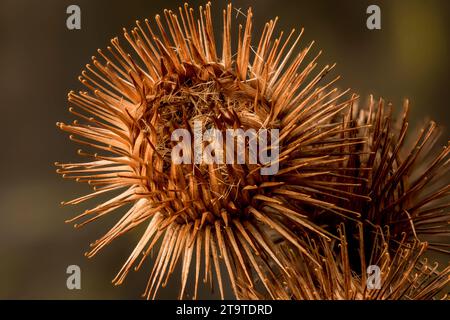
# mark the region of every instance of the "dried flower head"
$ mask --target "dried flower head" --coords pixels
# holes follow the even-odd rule
[[[408,125],[408,101],[406,101],[399,121],[395,121],[391,105],[386,106],[381,98],[377,105],[371,96],[369,104],[363,107],[354,104],[349,111],[345,122],[350,127],[359,126],[358,131],[347,131],[345,139],[349,141],[358,137],[366,137],[367,144],[348,147],[349,156],[344,164],[338,164],[346,176],[342,181],[359,182],[353,185],[341,185],[340,194],[355,194],[351,202],[341,199],[336,203],[362,213],[359,222],[326,219],[330,225],[338,225],[339,240],[334,239],[330,242],[308,238],[310,253],[321,266],[314,265],[305,260],[303,255],[283,241],[279,246],[280,259],[288,268],[288,273],[278,274],[273,269],[266,272],[270,286],[263,288],[242,286],[241,298],[310,299],[428,299],[439,297],[450,283],[450,265],[440,271],[437,263],[430,265],[426,257],[427,248],[448,255],[450,227],[448,210],[449,204],[448,165],[449,147],[445,147],[438,153],[433,153],[433,144],[437,141],[438,131],[434,122],[430,122],[410,143],[405,142]],[[367,286],[367,268],[370,264],[381,269],[379,290],[369,290]],[[312,214],[312,221],[318,223],[319,215]],[[440,298],[449,299],[447,293]]]
[[[388,245],[392,252],[407,255],[404,246],[409,246],[421,254],[425,246],[409,238],[430,232],[448,235],[447,206],[430,204],[448,195],[448,185],[426,196],[417,197],[426,184],[432,186],[447,163],[448,149],[433,161],[417,181],[410,183],[409,175],[417,158],[416,149],[425,149],[431,135],[425,132],[408,157],[400,158],[399,150],[405,136],[405,121],[398,132],[391,131],[391,118],[385,116],[384,108],[363,110],[355,117],[359,109],[354,103],[358,96],[333,88],[338,77],[322,84],[323,78],[335,65],[328,65],[316,72],[319,54],[308,59],[313,42],[297,53],[297,47],[304,32],[274,35],[277,18],[266,23],[260,38],[252,47],[252,10],[247,10],[244,25],[239,25],[236,40],[232,40],[232,6],[223,11],[222,42],[216,43],[211,7],[208,3],[195,18],[194,9],[186,5],[176,13],[165,9],[163,19],[157,14],[154,27],[147,19],[129,31],[124,29],[124,42],[114,37],[107,52],[100,50],[79,78],[88,91],[69,92],[70,112],[78,118],[71,124],[57,123],[58,128],[70,133],[70,139],[87,147],[77,153],[87,159],[78,163],[57,163],[59,173],[65,178],[88,183],[93,189],[92,193],[64,203],[71,206],[110,193],[110,198],[70,220],[79,227],[121,208],[127,209],[114,226],[101,238],[93,243],[89,258],[115,239],[142,224],[147,226],[139,241],[113,282],[120,285],[132,267],[138,269],[154,250],[153,268],[144,294],[145,298],[155,298],[159,288],[166,284],[177,265],[181,265],[180,299],[185,297],[188,279],[193,278],[195,299],[200,279],[205,283],[217,282],[222,299],[224,295],[223,279],[229,278],[235,297],[259,297],[268,294],[271,298],[350,297],[366,298],[365,292],[349,289],[361,284],[361,279],[349,275],[359,271],[353,260],[360,257],[353,242],[360,243],[356,229],[361,225],[367,235],[363,244],[378,253]],[[202,130],[215,128],[223,138],[229,129],[247,131],[278,130],[278,138],[271,137],[267,153],[280,152],[276,161],[279,170],[270,176],[261,173],[269,164],[261,159],[251,161],[251,138],[244,140],[244,150],[232,149],[231,159],[244,155],[244,162],[218,163],[205,162],[177,163],[171,158],[175,145],[171,135],[180,128],[195,135],[198,121]],[[324,291],[319,294],[300,280],[313,271],[328,268],[327,277],[337,273],[336,278],[318,285]],[[350,255],[339,258],[336,242],[347,243],[335,228],[342,223],[348,224]],[[379,228],[389,227],[397,243],[386,241],[375,246]],[[379,259],[393,266],[403,262],[381,254]],[[192,160],[197,150],[194,143],[182,154]],[[333,291],[325,286],[345,281],[344,290]],[[403,289],[402,274],[387,270]],[[429,297],[428,291],[411,293],[405,289],[409,297]],[[280,284],[279,279],[299,275],[299,283],[292,279]],[[431,245],[443,249],[441,242]],[[381,297],[404,297],[399,294]],[[230,150],[221,146],[227,156]]]
[[[371,96],[368,106],[363,108],[355,108],[356,120],[356,125],[360,127],[367,126],[361,133],[353,131],[349,134],[368,137],[368,143],[362,146],[362,152],[358,154],[354,153],[347,164],[351,166],[360,168],[358,177],[367,179],[357,187],[355,192],[370,197],[371,201],[364,203],[355,198],[352,208],[362,213],[362,219],[376,226],[388,226],[391,238],[398,241],[402,238],[402,234],[406,233],[408,239],[416,241],[430,241],[429,248],[449,255],[450,227],[449,202],[450,186],[448,182],[449,172],[450,149],[448,144],[439,152],[435,152],[435,145],[439,135],[439,130],[435,122],[431,121],[422,128],[416,135],[412,133],[408,134],[408,121],[409,101],[405,100],[402,113],[397,121],[393,115],[393,106],[380,99],[377,104]]]
[[[223,296],[222,272],[219,259],[223,258],[233,289],[237,295],[236,279],[244,279],[248,285],[253,286],[253,272],[264,278],[258,264],[273,260],[281,269],[285,269],[274,252],[273,233],[291,243],[308,256],[304,242],[293,234],[293,228],[310,232],[329,240],[332,235],[309,220],[308,215],[301,207],[315,207],[351,217],[358,217],[359,213],[316,198],[318,193],[311,188],[317,177],[335,176],[334,164],[345,161],[345,154],[332,154],[328,151],[351,143],[338,138],[345,130],[338,115],[357,97],[344,98],[349,90],[339,93],[331,87],[337,78],[321,86],[320,81],[334,66],[326,66],[314,75],[319,54],[302,67],[313,43],[294,55],[295,49],[303,32],[296,36],[294,29],[284,40],[282,31],[274,40],[275,19],[267,23],[255,50],[251,45],[252,11],[248,10],[244,26],[239,26],[236,55],[232,54],[231,24],[232,6],[223,11],[222,53],[218,54],[209,3],[204,10],[200,7],[199,18],[194,19],[194,10],[185,5],[178,14],[165,10],[166,27],[158,14],[155,19],[159,34],[155,33],[148,20],[123,34],[130,48],[126,49],[116,37],[111,41],[112,47],[108,47],[109,55],[98,49],[103,62],[95,57],[79,79],[90,91],[69,94],[70,112],[80,119],[71,124],[57,123],[58,127],[71,134],[70,139],[97,151],[93,154],[80,150],[78,154],[91,159],[80,163],[57,164],[63,177],[89,183],[94,189],[92,193],[63,204],[77,204],[101,194],[121,190],[118,195],[71,220],[84,220],[75,226],[81,226],[126,205],[131,206],[113,228],[93,244],[88,256],[92,256],[114,239],[142,223],[148,227],[114,282],[120,284],[143,251],[138,267],[160,240],[159,248],[145,294],[148,299],[155,296],[160,285],[164,285],[177,264],[182,261],[181,299],[184,295],[192,260],[195,255],[195,298],[201,271],[201,261],[204,260],[204,281],[213,282],[213,267]],[[181,127],[192,132],[195,120],[201,120],[206,128],[215,127],[224,134],[227,128],[254,129],[279,128],[279,172],[271,176],[260,175],[260,169],[266,165],[262,162],[237,164],[174,164],[170,156],[173,145],[170,134]],[[250,153],[247,141],[245,153]]]
[[[274,275],[269,273],[270,292],[258,290],[256,286],[243,289],[240,293],[242,299],[264,299],[327,300],[419,300],[436,298],[449,299],[448,294],[443,294],[443,290],[450,284],[450,266],[439,272],[437,263],[430,265],[425,255],[427,244],[415,240],[411,242],[406,240],[406,233],[396,247],[394,251],[389,246],[391,236],[380,228],[370,238],[375,241],[372,247],[366,246],[363,223],[358,223],[359,237],[358,242],[360,265],[361,272],[356,272],[350,259],[351,247],[343,225],[338,226],[340,240],[334,240],[330,243],[322,240],[317,243],[312,239],[310,243],[310,253],[320,262],[320,266],[311,264],[304,254],[286,244],[280,245],[281,259],[289,266],[287,274]],[[370,270],[371,274],[367,275],[366,270]]]

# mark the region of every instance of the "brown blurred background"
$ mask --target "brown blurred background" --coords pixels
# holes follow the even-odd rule
[[[0,299],[77,299],[81,298],[94,299],[138,298],[144,289],[151,264],[138,273],[131,273],[122,287],[114,288],[110,282],[132,249],[139,234],[126,235],[107,248],[91,261],[83,256],[90,242],[101,236],[116,220],[120,212],[77,231],[63,221],[82,211],[84,206],[61,208],[59,202],[88,192],[85,186],[62,180],[55,172],[53,161],[75,161],[77,146],[69,142],[66,136],[57,130],[55,121],[70,121],[71,117],[67,110],[66,95],[69,90],[82,88],[76,80],[81,70],[98,48],[104,48],[111,37],[121,34],[121,28],[133,25],[135,20],[153,16],[166,8],[176,9],[181,1],[129,0],[125,1],[89,0],[68,1],[64,0],[0,0],[0,112],[2,148],[0,162]],[[255,36],[261,31],[265,21],[276,16],[280,16],[279,29],[306,28],[303,45],[312,39],[316,40],[316,52],[320,47],[324,51],[322,63],[337,62],[337,72],[342,75],[341,88],[350,87],[361,94],[364,101],[367,94],[381,95],[398,106],[404,97],[409,97],[412,103],[412,121],[414,125],[429,117],[435,119],[444,127],[442,143],[448,136],[449,114],[448,94],[450,79],[450,3],[446,0],[421,1],[417,0],[389,1],[348,0],[330,1],[239,0],[233,2],[235,8],[253,7],[255,20]],[[82,30],[70,32],[66,27],[66,7],[71,4],[80,5],[82,14]],[[73,264],[80,265],[82,272],[82,289],[70,291],[66,288],[66,267]],[[371,31],[366,28],[366,9],[371,3],[381,6],[382,30]],[[175,276],[167,289],[160,291],[160,298],[176,298],[179,279]],[[213,1],[213,9],[218,28],[221,21],[221,12],[227,1]],[[201,5],[203,1],[189,1],[192,6]],[[218,297],[204,292],[203,297]]]

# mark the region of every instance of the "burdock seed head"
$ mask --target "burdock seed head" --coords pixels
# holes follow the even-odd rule
[[[272,270],[267,271],[269,285],[262,291],[257,286],[241,290],[239,298],[248,299],[270,298],[275,299],[418,299],[450,298],[445,292],[450,282],[450,266],[441,266],[437,263],[429,263],[429,250],[449,255],[450,218],[448,213],[449,203],[448,165],[449,161],[449,145],[437,151],[434,146],[440,131],[434,122],[429,122],[417,134],[408,134],[408,119],[409,101],[405,101],[402,111],[395,120],[393,106],[381,100],[376,101],[371,96],[368,104],[361,106],[354,104],[345,117],[344,126],[349,128],[357,127],[361,129],[345,131],[343,137],[347,142],[364,137],[366,144],[350,145],[338,151],[350,154],[346,161],[338,164],[341,171],[339,189],[327,187],[326,180],[320,181],[328,192],[332,192],[336,195],[351,195],[351,201],[342,197],[335,200],[336,205],[360,212],[361,216],[357,222],[337,216],[321,218],[316,209],[309,212],[314,222],[325,221],[329,227],[337,226],[339,239],[329,241],[309,239],[308,235],[299,235],[307,240],[309,253],[320,265],[315,265],[300,252],[284,241],[278,245],[278,258],[287,268],[287,273],[278,273]],[[379,279],[376,288],[370,278],[377,269]],[[321,191],[319,183],[316,188]]]
[[[57,123],[58,127],[70,134],[70,139],[87,148],[77,153],[87,159],[78,163],[57,164],[59,173],[65,178],[88,183],[93,189],[92,193],[64,203],[70,206],[100,196],[110,198],[70,220],[82,226],[121,208],[127,208],[117,223],[101,238],[91,245],[90,257],[118,237],[143,224],[145,229],[139,241],[113,282],[120,285],[133,266],[138,269],[152,252],[153,265],[144,296],[154,299],[160,287],[165,285],[177,266],[181,265],[180,299],[186,296],[188,279],[194,282],[193,298],[197,297],[199,282],[217,284],[224,299],[224,279],[228,279],[236,298],[317,299],[422,299],[434,297],[448,282],[449,268],[439,273],[436,268],[417,262],[429,247],[446,253],[448,246],[448,147],[435,157],[430,156],[436,127],[432,122],[408,148],[406,112],[396,126],[389,108],[382,103],[361,107],[354,103],[358,96],[333,88],[338,77],[323,83],[324,77],[335,65],[327,65],[317,71],[319,53],[308,59],[313,43],[297,51],[303,31],[275,34],[276,19],[266,23],[259,39],[252,41],[252,9],[248,10],[236,33],[231,32],[232,6],[223,11],[222,42],[216,42],[211,7],[208,3],[197,12],[186,4],[176,13],[165,9],[163,19],[157,14],[154,23],[137,21],[132,31],[124,30],[124,39],[114,38],[106,51],[99,50],[79,79],[88,91],[69,92],[70,112],[78,118],[71,124]],[[379,267],[386,281],[378,292],[367,292],[365,268],[372,263]],[[243,136],[232,135],[230,150],[229,132],[244,132]],[[265,131],[267,144],[259,144]]]
[[[309,251],[320,262],[320,266],[313,265],[302,253],[287,244],[279,244],[280,259],[289,266],[288,272],[276,275],[268,274],[269,291],[262,291],[253,286],[241,291],[240,299],[342,300],[426,300],[435,298],[448,299],[448,294],[443,292],[450,282],[450,266],[445,267],[441,272],[437,263],[431,265],[426,257],[427,243],[415,240],[409,241],[405,232],[401,241],[395,244],[395,249],[390,246],[389,232],[380,228],[371,235],[365,235],[363,223],[357,223],[360,270],[365,270],[361,273],[356,272],[350,257],[352,253],[352,244],[348,240],[352,235],[348,235],[343,224],[337,227],[340,239],[329,242],[321,240],[317,242],[310,238]],[[367,237],[374,241],[372,246],[367,246]]]
[[[76,204],[99,195],[120,191],[108,200],[72,219],[81,226],[124,206],[129,207],[114,227],[92,245],[92,249],[87,255],[91,257],[117,237],[144,223],[147,227],[136,247],[114,280],[117,285],[121,283],[134,264],[138,269],[153,248],[158,250],[145,293],[146,298],[154,298],[159,287],[164,286],[178,263],[182,265],[180,299],[184,296],[190,270],[194,269],[195,279],[194,299],[197,295],[198,284],[201,274],[204,282],[212,282],[214,272],[223,298],[223,261],[235,295],[239,293],[238,280],[251,287],[255,277],[266,283],[260,265],[272,264],[285,271],[275,252],[275,241],[286,240],[318,264],[308,252],[306,244],[297,234],[306,233],[329,240],[333,235],[309,220],[307,208],[314,208],[352,218],[360,217],[358,213],[318,198],[319,192],[313,188],[315,179],[334,176],[336,164],[346,160],[347,154],[329,154],[331,149],[347,146],[348,142],[339,138],[345,129],[339,114],[351,104],[355,96],[344,98],[349,90],[339,93],[332,86],[336,79],[322,85],[321,80],[334,66],[326,66],[315,72],[318,55],[307,61],[313,42],[299,52],[295,50],[303,32],[274,35],[277,19],[267,22],[258,42],[252,41],[252,10],[248,9],[244,26],[240,25],[237,37],[231,36],[232,5],[223,11],[222,43],[216,44],[210,3],[204,8],[200,7],[197,19],[193,9],[186,5],[177,13],[164,10],[165,25],[159,14],[155,17],[156,27],[147,20],[143,23],[138,21],[131,31],[124,30],[125,45],[115,37],[106,51],[98,50],[99,57],[93,57],[79,78],[89,91],[69,92],[70,112],[78,118],[73,124],[58,123],[59,128],[71,134],[70,139],[96,151],[78,151],[88,159],[80,163],[57,164],[63,177],[89,183],[95,190],[90,194],[63,204]],[[279,156],[275,161],[279,169],[274,175],[262,175],[261,171],[268,163],[251,163],[248,155],[244,163],[206,163],[177,164],[172,161],[171,152],[174,146],[171,136],[175,129],[184,129],[193,134],[196,121],[201,121],[201,129],[217,128],[224,136],[227,129],[279,130],[277,141]],[[245,155],[250,153],[250,142],[245,140]],[[238,52],[232,53],[233,42]],[[197,150],[192,145],[190,156]]]
[[[409,241],[428,241],[428,247],[433,250],[449,254],[450,229],[449,202],[450,198],[449,171],[450,149],[448,144],[439,150],[436,145],[441,132],[435,121],[430,121],[416,132],[410,128],[408,116],[409,110],[409,101],[405,99],[403,107],[400,111],[398,117],[394,116],[395,110],[392,104],[387,104],[382,98],[377,101],[370,97],[368,105],[361,107],[355,106],[353,118],[358,127],[367,127],[357,132],[351,131],[350,135],[363,136],[367,138],[367,144],[358,147],[361,152],[352,154],[347,165],[352,167],[357,166],[359,170],[359,177],[365,180],[353,190],[357,193],[370,197],[371,202],[354,201],[351,206],[357,211],[362,213],[362,218],[368,227],[372,225],[389,227],[390,238],[399,242],[405,232]],[[395,243],[390,243],[392,247],[396,248]]]

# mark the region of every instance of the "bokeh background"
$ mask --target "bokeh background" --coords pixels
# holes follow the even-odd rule
[[[122,1],[94,0],[0,0],[0,136],[1,142],[0,173],[0,299],[99,299],[138,298],[143,291],[151,265],[147,264],[140,273],[130,273],[128,280],[120,287],[113,287],[111,281],[127,257],[138,238],[138,234],[125,235],[90,261],[83,256],[90,242],[101,236],[114,222],[120,213],[76,231],[63,221],[84,210],[84,206],[61,208],[59,202],[89,192],[85,186],[62,180],[55,172],[54,161],[74,161],[77,148],[55,126],[56,121],[70,121],[71,117],[67,110],[66,95],[69,90],[82,88],[76,79],[81,70],[98,48],[106,47],[110,38],[121,33],[122,27],[131,27],[136,19],[151,18],[165,8],[176,9],[181,1],[131,0]],[[333,1],[235,0],[234,7],[246,10],[248,6],[253,6],[255,21],[255,36],[261,31],[265,21],[276,16],[280,16],[279,29],[306,28],[303,46],[312,39],[316,40],[316,51],[323,49],[322,63],[337,62],[337,73],[342,75],[341,88],[349,87],[361,94],[363,101],[369,93],[384,97],[398,106],[408,96],[412,104],[412,124],[418,124],[429,117],[438,120],[443,129],[442,144],[447,140],[449,123],[448,100],[450,77],[450,2],[446,0],[399,0],[391,1],[345,0]],[[82,30],[70,31],[66,28],[66,7],[71,4],[80,5],[82,13]],[[371,31],[366,28],[366,9],[371,3],[381,6],[382,30]],[[73,264],[80,265],[82,272],[82,289],[70,291],[66,287],[66,267]],[[176,298],[179,281],[175,276],[167,289],[160,291],[160,298]],[[221,21],[221,12],[227,1],[213,1],[213,10],[219,28]],[[203,1],[189,1],[192,6],[201,5]],[[203,298],[217,298],[204,291]]]

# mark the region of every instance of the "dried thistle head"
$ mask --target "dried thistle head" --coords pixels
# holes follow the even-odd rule
[[[361,106],[354,104],[345,118],[349,128],[358,127],[358,130],[350,130],[345,133],[347,140],[362,138],[366,139],[366,143],[348,147],[349,155],[346,162],[340,164],[342,172],[347,175],[346,180],[350,183],[342,186],[340,192],[354,195],[351,202],[340,200],[335,204],[361,213],[361,221],[366,233],[365,247],[373,246],[377,228],[387,229],[389,233],[389,246],[393,253],[398,249],[398,244],[405,240],[411,242],[427,242],[427,249],[449,254],[450,217],[449,212],[449,148],[448,144],[440,150],[435,150],[440,131],[433,120],[417,132],[408,128],[409,101],[405,100],[402,110],[397,117],[394,107],[380,99],[376,103],[371,95],[368,105]],[[349,258],[355,266],[359,260],[357,224],[345,222],[350,235],[348,241],[353,244],[354,252]],[[355,270],[360,271],[358,265]]]
[[[339,195],[353,195],[350,202],[347,198],[338,199],[336,204],[362,213],[358,221],[350,221],[337,216],[324,219],[330,227],[338,225],[339,238],[328,242],[323,240],[309,239],[308,235],[297,235],[307,239],[311,253],[321,265],[314,265],[304,259],[303,255],[283,241],[279,244],[280,260],[287,266],[288,273],[278,274],[272,270],[266,272],[270,286],[249,288],[243,285],[240,297],[246,299],[266,298],[285,299],[417,299],[448,298],[447,294],[442,295],[450,283],[450,265],[440,268],[437,263],[430,265],[426,257],[428,249],[448,254],[450,228],[448,175],[449,151],[448,146],[436,153],[433,147],[439,133],[435,123],[431,122],[407,143],[408,113],[409,104],[406,100],[399,120],[394,119],[392,105],[386,105],[382,99],[376,104],[371,96],[369,105],[361,107],[354,104],[343,121],[350,129],[358,126],[359,130],[347,130],[342,138],[349,142],[362,137],[368,142],[355,146],[348,144],[345,150],[349,155],[345,162],[338,164],[341,170],[339,190],[327,187],[326,191]],[[381,289],[369,290],[367,286],[367,268],[370,264],[381,268]],[[312,221],[319,224],[320,215],[311,213]]]
[[[238,294],[237,280],[253,286],[254,274],[264,279],[260,265],[273,263],[282,270],[286,268],[277,257],[274,242],[284,239],[308,256],[307,244],[295,234],[301,232],[329,240],[333,235],[309,219],[307,208],[333,212],[344,216],[359,217],[358,213],[318,198],[318,193],[310,187],[313,180],[336,176],[335,165],[347,159],[345,154],[332,154],[328,151],[349,143],[339,138],[345,130],[340,115],[356,97],[346,97],[348,91],[338,93],[332,86],[336,79],[321,85],[321,79],[335,66],[327,66],[315,73],[318,55],[305,62],[312,43],[298,53],[294,51],[303,33],[274,36],[276,19],[267,23],[256,47],[252,46],[252,10],[248,10],[244,27],[240,25],[238,37],[233,42],[231,34],[231,4],[223,11],[222,52],[217,51],[210,4],[204,8],[200,7],[198,19],[194,17],[194,10],[186,5],[176,13],[166,10],[164,14],[166,26],[158,14],[155,18],[158,34],[147,19],[144,24],[138,22],[131,32],[124,30],[124,37],[128,43],[128,50],[117,38],[113,39],[107,53],[98,50],[100,58],[94,57],[79,79],[89,90],[69,94],[70,110],[78,119],[72,124],[57,123],[59,128],[71,134],[70,139],[83,145],[94,152],[78,151],[89,160],[78,163],[57,164],[62,177],[88,183],[95,189],[91,194],[63,203],[70,206],[106,193],[120,192],[108,200],[70,220],[82,226],[124,206],[129,208],[114,227],[92,245],[92,249],[87,255],[91,257],[117,237],[144,223],[147,227],[136,247],[114,280],[115,284],[121,284],[133,265],[140,267],[153,248],[158,250],[145,293],[146,298],[154,298],[160,285],[164,286],[178,263],[182,266],[180,298],[184,296],[190,270],[195,269],[195,299],[201,273],[205,282],[212,282],[214,272],[223,298],[223,289],[221,263],[222,258],[234,292]],[[176,129],[182,128],[192,132],[196,120],[201,120],[205,129],[213,127],[225,134],[226,129],[279,129],[279,172],[270,176],[261,175],[260,171],[266,164],[261,162],[236,164],[176,164],[171,161],[171,133]],[[236,55],[231,52],[232,42],[237,44]],[[245,146],[245,154],[249,153],[248,141]]]
[[[435,126],[423,133],[409,155],[401,155],[407,125],[405,119],[397,130],[383,104],[362,109],[353,103],[358,97],[332,88],[338,77],[322,84],[324,77],[335,65],[327,66],[316,72],[318,55],[308,59],[312,43],[297,53],[296,48],[303,32],[274,35],[277,19],[268,21],[258,41],[252,41],[252,10],[248,10],[243,27],[239,25],[237,38],[231,32],[232,9],[230,4],[224,12],[220,46],[213,28],[211,7],[208,3],[195,17],[194,10],[186,5],[176,13],[166,10],[162,19],[157,14],[154,27],[147,19],[129,31],[124,30],[124,42],[114,37],[107,53],[100,49],[79,78],[88,91],[69,92],[70,112],[78,118],[71,124],[57,123],[59,128],[71,134],[70,139],[87,147],[77,153],[87,159],[78,163],[57,163],[58,171],[65,178],[87,183],[93,187],[92,193],[64,203],[69,206],[110,193],[110,199],[70,220],[79,227],[121,208],[127,209],[113,228],[93,244],[87,256],[91,257],[116,238],[144,223],[147,228],[113,282],[120,285],[134,265],[138,270],[152,251],[156,251],[150,277],[144,294],[145,298],[155,298],[159,288],[166,284],[177,265],[181,265],[180,299],[185,297],[188,279],[193,278],[195,299],[200,280],[211,285],[217,280],[220,293],[224,298],[223,279],[229,279],[235,297],[308,298],[374,298],[361,291],[363,265],[370,260],[361,250],[372,251],[384,265],[398,267],[398,274],[388,268],[385,272],[403,293],[376,296],[383,298],[430,298],[443,283],[448,270],[438,276],[438,286],[424,286],[422,282],[405,282],[403,274],[427,247],[417,239],[420,234],[435,233],[448,237],[448,185],[436,184],[448,164],[448,147],[414,180],[411,176],[420,160],[419,151],[426,153]],[[206,163],[177,163],[171,158],[175,145],[171,134],[180,128],[194,135],[198,121],[202,130],[214,128],[224,138],[228,129],[253,130],[277,130],[278,170],[273,176],[260,173],[269,164],[260,160],[251,162],[251,139],[244,141],[244,162]],[[379,242],[380,229],[389,228],[391,236]],[[196,145],[192,144],[183,156],[194,158]],[[445,242],[430,243],[431,248],[445,249]],[[344,222],[348,237],[335,231]],[[239,150],[233,149],[231,159],[237,159]],[[228,156],[229,150],[222,146],[222,152]],[[407,285],[424,290],[411,291]],[[333,291],[328,286],[341,286]],[[323,275],[313,275],[318,269]]]
[[[359,177],[367,179],[356,188],[354,192],[370,197],[371,201],[365,203],[358,201],[351,206],[362,213],[362,219],[372,225],[389,227],[391,238],[398,241],[402,238],[402,234],[406,233],[408,239],[416,241],[430,241],[429,248],[443,253],[450,254],[449,248],[450,234],[450,216],[448,211],[450,200],[449,167],[450,153],[449,143],[440,150],[435,150],[440,131],[435,122],[431,121],[427,124],[417,133],[410,133],[408,117],[409,101],[405,100],[402,112],[397,120],[393,117],[393,108],[391,104],[386,105],[381,98],[377,103],[370,97],[369,106],[355,109],[357,127],[368,126],[363,131],[355,134],[368,137],[368,143],[362,146],[364,152],[352,155],[347,165],[360,167]]]
[[[450,284],[450,265],[440,272],[437,264],[430,264],[425,256],[428,245],[424,242],[406,240],[406,233],[403,238],[396,246],[396,250],[390,247],[390,234],[379,228],[370,238],[375,241],[372,247],[367,248],[363,224],[358,222],[358,241],[360,264],[361,273],[355,272],[350,259],[352,244],[348,240],[344,225],[338,227],[340,239],[331,242],[310,240],[310,253],[320,262],[320,266],[314,265],[306,258],[304,254],[287,244],[280,245],[280,258],[289,266],[287,274],[276,275],[268,273],[270,287],[269,291],[258,290],[256,286],[251,288],[242,288],[240,299],[259,299],[330,300],[406,300],[449,299],[448,294],[442,291]],[[373,269],[369,268],[372,274],[368,275],[366,271],[370,265]],[[370,277],[379,276],[379,281]]]

